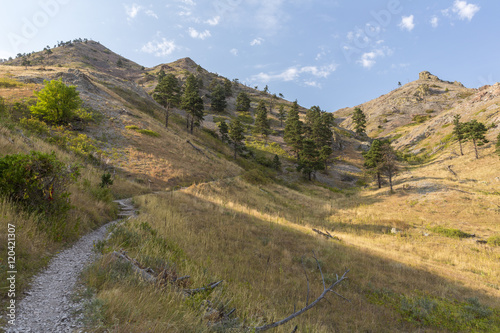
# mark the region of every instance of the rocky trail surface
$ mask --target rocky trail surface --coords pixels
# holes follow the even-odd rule
[[[74,302],[71,297],[75,290],[78,278],[84,267],[96,256],[92,250],[94,243],[105,238],[109,226],[120,220],[111,222],[84,236],[70,248],[63,251],[55,256],[44,271],[34,277],[30,290],[25,292],[26,297],[19,301],[16,316],[16,325],[3,328],[9,333],[22,333],[26,332],[41,333],[83,332],[81,321],[81,316],[73,316],[83,308],[83,302]],[[116,200],[120,207],[120,218],[135,216],[135,211],[131,199]]]

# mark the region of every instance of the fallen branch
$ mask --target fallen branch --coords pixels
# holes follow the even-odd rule
[[[321,235],[327,237],[325,238],[329,238],[340,241],[341,239],[335,236],[332,236],[328,231],[324,232],[321,231],[313,228],[312,230],[317,233]]]
[[[324,289],[320,296],[314,301],[300,310],[295,312],[289,316],[279,321],[269,324],[262,326],[256,327],[255,330],[257,332],[265,331],[279,326],[284,324],[298,316],[309,310],[319,303],[323,299],[324,299],[329,292],[332,292],[340,296],[340,295],[333,291],[333,287],[334,288],[343,281],[347,279],[347,274],[350,270],[346,270],[343,275],[335,281],[331,285],[327,287],[326,286],[323,274],[318,260],[314,256],[321,274]],[[341,297],[345,299],[342,295]],[[296,330],[294,328],[294,333]]]
[[[126,255],[126,254],[114,251],[112,255],[120,259],[130,262],[133,270],[139,274],[144,280],[151,283],[155,283],[156,281],[156,277],[150,273],[153,270],[149,268],[145,269],[141,268],[137,262],[131,258]]]
[[[456,177],[458,177],[455,171],[453,171],[451,167],[452,167],[452,165],[448,165],[448,171],[449,171]]]
[[[225,280],[219,280],[221,281],[211,283],[206,286],[200,288],[194,289],[184,289],[183,292],[190,296],[197,293],[205,291],[214,289],[215,288],[223,282]]]
[[[186,142],[192,146],[193,148],[204,156],[208,158],[208,157],[201,149],[197,147],[192,143],[191,144],[190,140],[186,140]]]

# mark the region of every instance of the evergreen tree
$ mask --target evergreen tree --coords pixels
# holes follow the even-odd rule
[[[500,154],[500,131],[496,139],[497,141],[495,145],[496,147],[496,152],[499,156]],[[1,106],[1,105],[0,103],[0,108]],[[0,101],[1,102],[1,99]]]
[[[236,110],[239,111],[249,111],[250,107],[250,99],[246,93],[244,92],[240,92],[237,97],[236,102]]]
[[[296,99],[289,111],[287,117],[285,124],[284,137],[285,142],[289,145],[295,153],[298,160],[300,158],[299,153],[302,147],[302,143],[303,137],[302,138],[303,130],[303,124],[299,117],[299,109],[298,104]]]
[[[158,73],[158,82],[161,82],[163,78],[164,78],[166,74],[162,68]]]
[[[324,169],[324,163],[321,158],[318,150],[313,140],[312,139],[304,138],[302,144],[302,149],[300,150],[297,170],[301,172],[308,177],[308,180],[312,180],[312,176],[314,175],[316,171]]]
[[[365,160],[364,166],[368,169],[372,169],[376,176],[378,184],[378,188],[381,188],[381,182],[382,160],[382,142],[378,140],[374,140],[368,152],[364,153],[363,156]]]
[[[181,106],[187,113],[186,121],[186,125],[192,135],[194,126],[200,127],[203,118],[203,114],[204,106],[203,101],[199,94],[198,81],[194,75],[191,74],[187,77],[185,86],[184,93],[181,100]]]
[[[223,112],[226,108],[227,107],[226,96],[224,88],[223,88],[220,84],[216,86],[211,95],[211,107],[213,111],[219,112]]]
[[[174,106],[178,106],[180,99],[180,95],[181,89],[178,81],[174,74],[170,73],[166,75],[159,76],[159,81],[158,85],[154,88],[153,98],[161,105],[165,108],[165,127],[168,127],[169,119],[170,108]]]
[[[353,114],[352,118],[355,125],[355,131],[358,135],[359,134],[365,133],[366,125],[366,117],[362,110],[360,108],[356,107]]]
[[[225,96],[228,97],[232,96],[233,95],[232,88],[232,83],[229,79],[225,78],[224,81],[224,86]]]
[[[460,120],[461,116],[459,114],[455,114],[453,122],[454,126],[453,133],[454,134],[457,141],[459,142],[460,150],[461,155],[463,156],[462,142],[465,140],[464,125],[463,127],[464,124],[460,122]]]
[[[121,58],[119,58],[116,64],[118,68],[119,66],[120,68],[123,67],[123,62]]]
[[[397,163],[397,157],[395,152],[393,148],[388,141],[384,141],[381,147],[382,157],[381,168],[380,170],[388,177],[390,186],[391,194],[393,191],[393,178],[399,170]]]
[[[227,142],[229,141],[229,137],[228,134],[229,132],[229,128],[225,120],[222,120],[218,125],[219,132],[221,141],[223,142]]]
[[[234,158],[235,160],[237,156],[237,152],[242,149],[241,148],[243,145],[243,141],[245,138],[244,133],[244,129],[240,121],[236,118],[231,121],[231,122],[229,126],[229,138],[231,141],[233,145],[234,151]]]
[[[474,119],[474,120],[464,124],[464,128],[465,138],[472,140],[474,146],[476,159],[479,158],[477,146],[483,145],[489,141],[485,137],[487,130],[486,126],[482,123]]]
[[[334,118],[332,114],[321,110],[319,106],[314,106],[306,112],[305,136],[308,138],[313,140],[317,148],[326,169],[328,160],[333,151],[332,146],[333,133],[331,129],[334,123]]]
[[[270,128],[269,121],[267,117],[267,109],[264,100],[261,100],[258,105],[256,111],[255,126],[255,130],[254,128],[255,133],[265,136],[269,135],[270,132]]]
[[[281,104],[278,111],[278,118],[280,121],[280,126],[283,127],[283,122],[286,118],[286,113],[285,108],[283,104]]]
[[[276,153],[275,155],[272,162],[272,168],[278,171],[281,171],[281,167],[282,165],[278,155]]]

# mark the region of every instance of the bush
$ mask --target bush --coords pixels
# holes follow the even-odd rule
[[[36,105],[29,107],[32,114],[48,122],[57,124],[62,123],[68,123],[74,116],[75,111],[79,108],[82,102],[77,91],[75,86],[67,86],[60,80],[55,80],[51,81],[44,81],[45,87],[40,91],[34,93],[38,97],[38,101]]]
[[[44,122],[35,118],[22,118],[20,121],[21,126],[35,133],[40,134],[47,134],[49,133],[49,129],[48,125]]]
[[[487,240],[487,243],[492,246],[500,246],[500,235],[492,235],[494,236],[490,236]]]
[[[436,227],[429,228],[430,231],[435,232],[444,236],[452,238],[466,238],[473,237],[473,235],[464,232],[458,229],[445,228],[440,226],[436,226]]]
[[[154,137],[159,137],[160,135],[158,133],[148,129],[140,129],[136,131],[142,134]]]
[[[29,154],[23,154],[7,155],[0,159],[0,193],[30,212],[43,213],[47,215],[57,215],[66,213],[70,209],[68,185],[78,177],[78,168],[67,168],[66,165],[57,159],[54,153],[49,154],[38,152],[32,152]]]

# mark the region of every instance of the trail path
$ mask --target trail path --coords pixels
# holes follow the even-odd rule
[[[92,251],[94,242],[105,238],[107,231],[107,227],[121,220],[115,220],[84,236],[70,248],[63,251],[55,256],[44,271],[35,276],[30,290],[26,292],[26,297],[18,302],[16,317],[16,325],[3,328],[9,333],[26,332],[41,333],[84,332],[79,322],[81,317],[74,318],[72,314],[81,309],[84,304],[72,302],[71,296],[75,290],[77,280],[84,267],[96,256]],[[121,210],[119,216],[123,218],[134,216],[135,212],[131,199],[117,200]]]

